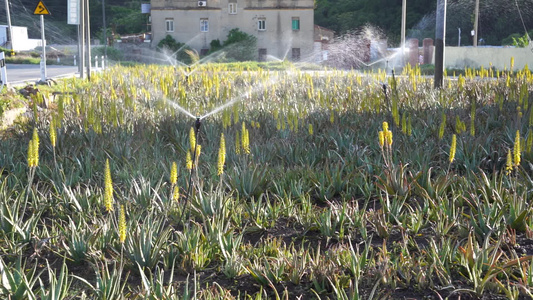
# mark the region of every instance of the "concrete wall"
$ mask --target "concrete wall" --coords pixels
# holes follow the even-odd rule
[[[528,48],[514,48],[492,47],[445,47],[445,64],[446,68],[463,68],[467,67],[474,68],[478,68],[482,66],[486,68],[492,66],[497,69],[510,69],[511,57],[514,57],[514,70],[523,69],[527,64],[530,69],[533,68],[533,52]]]
[[[207,0],[207,7],[198,7],[196,2],[188,0],[152,0],[151,20],[152,28],[152,46],[156,46],[169,33],[177,42],[185,43],[199,52],[203,49],[208,49],[212,40],[218,39],[223,43],[231,29],[238,28],[242,31],[257,37],[257,49],[267,49],[267,56],[281,59],[286,58],[291,59],[292,48],[299,48],[301,61],[313,57],[314,12],[312,0]],[[209,20],[209,32],[200,32],[200,21],[203,17]],[[166,21],[169,17],[174,20],[174,32],[166,32]],[[295,16],[300,19],[300,30],[292,30],[292,20]],[[237,4],[237,14],[229,14],[228,8],[229,2]],[[266,24],[265,30],[258,30],[258,23],[259,19],[264,19]]]

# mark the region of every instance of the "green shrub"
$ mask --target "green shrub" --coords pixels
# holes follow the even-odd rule
[[[4,52],[6,57],[11,57],[11,49],[3,48],[5,47],[0,47],[0,52]]]
[[[250,61],[256,59],[256,50],[257,38],[253,36],[241,31],[237,28],[234,28],[228,33],[226,41],[224,41],[223,46],[225,53],[226,58],[230,59],[234,59],[236,61]]]
[[[186,64],[192,64],[192,57],[186,52],[192,50],[190,47],[183,43],[177,42],[172,36],[168,35],[158,43],[157,48],[160,51],[164,51],[171,52],[168,54],[172,54],[173,58],[177,59],[177,60]]]
[[[41,59],[39,58],[41,57],[37,58],[20,56],[15,56],[11,57],[6,57],[6,63],[17,64],[39,64]]]
[[[210,43],[210,47],[209,54],[218,51],[223,48],[223,47],[219,39],[215,39],[217,40],[212,40]]]

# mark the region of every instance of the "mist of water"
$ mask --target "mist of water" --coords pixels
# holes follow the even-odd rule
[[[201,120],[205,118],[215,114],[227,108],[232,106],[237,103],[242,101],[242,100],[250,98],[252,95],[254,93],[265,88],[267,88],[276,83],[278,78],[276,76],[272,76],[269,81],[266,82],[262,84],[260,84],[256,86],[251,90],[239,96],[220,106],[207,113],[200,117]]]
[[[180,112],[194,119],[198,118],[195,116],[190,112],[176,103],[171,101],[167,99],[164,99],[166,103],[170,104],[171,106]]]

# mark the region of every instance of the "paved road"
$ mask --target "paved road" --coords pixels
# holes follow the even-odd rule
[[[9,85],[14,85],[26,83],[34,83],[41,80],[40,65],[26,64],[6,64],[7,68],[7,79]],[[70,77],[75,76],[79,76],[77,66],[67,66],[51,65],[47,65],[47,78]]]

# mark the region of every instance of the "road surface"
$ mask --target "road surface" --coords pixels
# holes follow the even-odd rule
[[[34,83],[41,80],[41,76],[40,69],[40,65],[36,64],[6,64],[7,68],[7,77],[8,85],[15,85],[27,83]],[[79,76],[77,66],[48,65],[47,66],[47,78],[71,77],[75,76]]]

